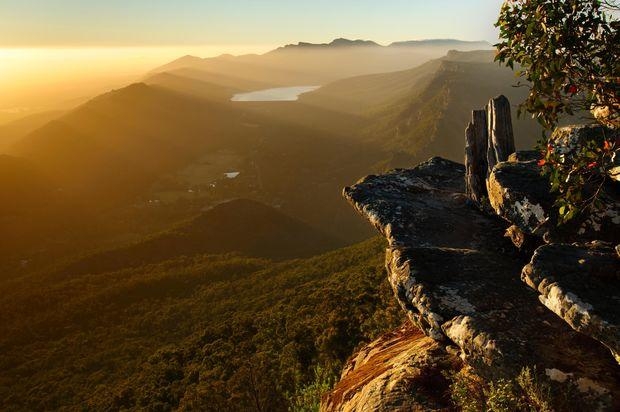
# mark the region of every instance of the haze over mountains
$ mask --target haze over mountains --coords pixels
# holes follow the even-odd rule
[[[341,189],[365,175],[394,167],[409,166],[434,154],[462,161],[464,129],[472,109],[482,107],[492,95],[505,94],[514,104],[522,100],[524,91],[513,87],[514,73],[495,64],[487,43],[446,40],[398,42],[385,47],[369,41],[335,40],[329,44],[291,44],[262,55],[181,58],[146,73],[142,81],[95,97],[68,112],[43,113],[0,127],[0,218],[0,268],[1,314],[0,409],[70,408],[85,404],[96,409],[173,409],[179,407],[230,410],[232,404],[252,407],[251,382],[255,371],[275,377],[258,390],[267,410],[287,410],[287,396],[312,379],[315,366],[321,364],[337,371],[356,346],[400,322],[382,273],[382,245],[341,197]],[[232,95],[277,87],[321,85],[319,89],[301,95],[298,101],[231,101]],[[529,148],[540,134],[532,120],[518,120],[515,127],[518,147]]]
[[[455,40],[434,40],[394,43],[388,46],[382,46],[372,41],[338,39],[324,44],[301,43],[284,46],[262,55],[249,55],[237,56],[225,55],[213,58],[202,59],[192,56],[186,56],[153,70],[153,73],[167,72],[171,74],[177,74],[177,69],[196,79],[210,81],[212,76],[217,75],[240,80],[251,80],[261,82],[264,87],[311,85],[322,85],[335,80],[365,74],[386,72],[407,69],[443,55],[449,50],[465,50],[490,49],[491,45],[486,42],[467,42]],[[188,74],[188,69],[192,70],[193,74]]]
[[[28,183],[28,195],[16,190],[14,198],[40,198],[45,206],[36,218],[23,211],[7,215],[2,220],[5,230],[18,240],[0,247],[0,252],[14,263],[41,254],[69,253],[71,242],[61,238],[69,233],[104,242],[138,238],[154,229],[151,222],[119,233],[105,222],[114,216],[157,215],[164,209],[173,216],[154,218],[158,229],[169,227],[178,219],[188,219],[210,204],[235,197],[248,197],[276,206],[339,239],[344,244],[360,240],[371,234],[340,198],[340,188],[363,175],[387,167],[408,165],[431,155],[442,155],[459,161],[462,157],[462,131],[471,109],[483,106],[490,96],[504,93],[513,101],[521,101],[523,91],[511,87],[514,74],[492,62],[492,51],[447,52],[448,48],[472,49],[486,44],[445,40],[399,43],[381,47],[375,43],[339,39],[324,45],[299,44],[286,46],[263,55],[232,56],[204,59],[186,57],[154,70],[141,82],[101,95],[69,112],[45,114],[0,128],[0,141],[11,147],[7,154],[25,159],[47,185],[48,190],[37,189],[43,184]],[[314,92],[303,94],[298,102],[230,102],[235,93],[289,85],[304,85],[309,83],[323,86]],[[532,122],[517,123],[518,144],[527,148],[539,137]],[[13,180],[26,179],[26,172],[14,162],[4,162],[14,169]],[[240,172],[237,179],[223,178],[227,171]]]

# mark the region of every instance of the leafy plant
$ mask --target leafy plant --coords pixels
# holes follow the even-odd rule
[[[314,373],[314,380],[297,388],[295,392],[289,398],[289,411],[294,412],[318,412],[320,407],[321,397],[331,389],[336,382],[338,377],[336,373],[329,368],[317,364],[313,369]]]
[[[462,412],[543,412],[581,410],[593,410],[597,404],[605,403],[604,396],[593,393],[583,393],[578,390],[574,382],[568,380],[562,383],[555,382],[534,368],[524,367],[515,378],[486,382],[478,376],[463,371],[447,376],[452,382],[450,386],[450,395],[455,408]]]
[[[500,31],[501,42],[495,45],[497,49],[496,60],[514,69],[518,65],[517,75],[526,80],[526,84],[517,84],[529,88],[529,94],[519,108],[519,113],[526,111],[532,114],[547,131],[553,129],[562,114],[572,115],[578,111],[590,111],[602,122],[617,128],[620,118],[620,101],[618,94],[620,87],[620,36],[617,29],[620,25],[613,12],[620,10],[617,2],[593,0],[508,0],[503,3],[496,25]],[[541,143],[543,158],[539,163],[550,178],[552,190],[558,194],[556,204],[560,224],[565,223],[583,212],[594,214],[600,207],[600,190],[614,164],[618,149],[616,141],[600,135],[581,143],[567,156],[566,149],[552,143],[544,135]]]
[[[496,26],[500,29],[501,42],[495,45],[497,49],[496,59],[514,69],[516,63],[520,66],[517,74],[530,84],[530,94],[521,107],[531,113],[547,128],[554,126],[562,113],[573,114],[576,109],[589,110],[593,106],[607,108],[617,113],[619,109],[618,87],[620,60],[619,36],[617,31],[618,23],[608,11],[620,9],[615,3],[593,0],[509,0],[503,3]]]
[[[537,163],[542,167],[543,173],[549,177],[551,187],[551,191],[558,194],[555,204],[558,209],[559,223],[565,223],[577,216],[586,213],[590,216],[592,222],[597,223],[597,216],[605,207],[601,198],[601,192],[614,166],[618,153],[618,143],[615,137],[606,135],[603,129],[597,129],[603,133],[590,133],[587,138],[577,140],[577,136],[565,130],[558,131],[556,140],[548,142],[542,154],[543,158]]]

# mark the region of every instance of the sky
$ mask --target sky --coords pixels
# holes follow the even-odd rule
[[[74,0],[0,0],[0,47],[59,46],[115,46],[231,44],[277,44],[304,41],[318,42],[338,37],[371,39],[383,43],[399,40],[431,38],[458,38],[464,40],[495,40],[496,35],[493,26],[502,0],[230,0],[116,0],[96,1]]]
[[[335,38],[366,39],[385,44],[395,41],[437,38],[496,41],[497,33],[493,26],[503,0],[217,0],[0,0],[0,121],[26,113],[64,104],[70,106],[85,98],[138,79],[150,69],[187,54],[209,57],[225,53],[237,54],[266,52],[278,46],[302,41],[319,43],[328,42]]]

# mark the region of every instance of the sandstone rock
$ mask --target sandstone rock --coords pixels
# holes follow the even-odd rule
[[[432,411],[445,410],[450,406],[447,392],[449,383],[442,373],[452,370],[458,370],[461,366],[461,359],[447,353],[440,344],[429,338],[411,325],[406,325],[398,330],[385,334],[360,350],[346,365],[340,380],[329,394],[322,399],[321,412],[400,411]]]
[[[511,108],[508,100],[505,96],[501,95],[490,100],[486,107],[487,113],[488,139],[488,143],[487,164],[490,172],[495,165],[500,162],[506,161],[510,155],[515,152],[515,146],[511,115]]]
[[[516,225],[513,225],[506,229],[505,236],[509,238],[518,250],[525,253],[532,253],[542,243],[539,238],[525,233]]]
[[[542,246],[536,250],[531,261],[522,271],[522,280],[539,293],[539,298],[544,305],[563,319],[574,329],[598,340],[610,349],[620,364],[620,260],[612,246],[599,243],[583,245],[554,244]]]
[[[516,376],[522,367],[535,365],[541,370],[554,368],[596,382],[616,395],[620,387],[620,368],[604,347],[594,340],[575,331],[540,303],[536,295],[520,281],[520,273],[526,262],[508,252],[513,247],[504,237],[505,224],[499,219],[482,213],[469,202],[464,193],[464,167],[441,158],[434,158],[410,170],[396,170],[380,176],[369,176],[343,192],[345,196],[389,241],[386,263],[390,282],[401,305],[415,325],[431,338],[459,348],[461,357],[485,379]]]
[[[591,112],[596,119],[600,122],[608,127],[616,130],[620,129],[620,114],[616,105],[616,110],[611,110],[609,106],[596,106],[591,109]]]
[[[526,161],[524,162],[533,161],[538,161],[541,157],[541,153],[537,151],[533,150],[528,150],[524,151],[517,151],[511,154],[508,158],[508,162],[513,162]]]
[[[488,143],[487,114],[485,110],[474,110],[472,113],[472,119],[465,130],[466,142],[465,148],[466,184],[466,188],[467,196],[473,201],[479,205],[483,205],[483,199],[487,197],[486,188],[486,180],[489,168],[487,162]]]
[[[489,178],[487,185],[490,203],[497,214],[518,227],[525,233],[529,235],[537,235],[541,237],[548,231],[549,225],[545,224],[551,219],[550,213],[555,198],[551,195],[548,179],[541,175],[540,167],[534,161],[510,161],[498,164],[493,170]]]
[[[487,182],[489,201],[496,213],[510,223],[517,226],[524,234],[548,239],[552,238],[556,239],[588,241],[597,239],[609,241],[620,241],[620,197],[614,183],[605,186],[600,198],[604,205],[602,209],[591,215],[581,218],[576,218],[568,224],[559,228],[557,224],[557,213],[553,207],[555,196],[550,191],[550,186],[547,178],[541,175],[541,170],[535,161],[517,161],[518,157],[527,159],[528,155],[515,155],[507,162],[499,163],[493,170]]]

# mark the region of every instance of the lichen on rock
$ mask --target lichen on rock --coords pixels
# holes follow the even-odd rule
[[[480,376],[489,380],[515,377],[524,367],[535,366],[541,370],[557,368],[572,375],[576,380],[592,382],[617,397],[620,393],[620,368],[604,346],[575,330],[543,304],[535,293],[522,282],[520,275],[527,261],[504,236],[506,224],[503,220],[483,212],[465,197],[464,166],[439,158],[433,158],[412,169],[398,169],[385,174],[369,176],[343,191],[347,200],[387,238],[386,264],[389,280],[398,301],[412,323],[428,337],[459,357]],[[491,177],[499,184],[490,187],[501,195],[494,206],[513,219],[517,215],[521,226],[532,230],[547,218],[546,209],[552,200],[545,197],[549,190],[532,161],[516,161],[499,163]],[[519,193],[511,191],[506,197],[503,186],[515,170],[520,170],[518,180],[533,181],[524,185]],[[367,390],[358,386],[351,394],[362,392]]]

